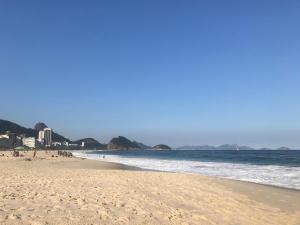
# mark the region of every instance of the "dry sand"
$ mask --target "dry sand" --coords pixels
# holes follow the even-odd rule
[[[74,158],[50,157],[57,152],[48,153],[38,152],[38,158],[32,161],[28,161],[24,159],[32,156],[32,152],[26,153],[25,157],[17,158],[7,157],[8,153],[0,152],[6,154],[0,158],[0,224],[152,224],[205,224],[256,225],[284,225],[295,224],[300,225],[300,191],[291,190],[244,182],[226,180],[205,176],[133,170],[125,166],[110,163]]]

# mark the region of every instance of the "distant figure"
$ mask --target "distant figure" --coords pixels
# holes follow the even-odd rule
[[[19,152],[15,150],[13,152],[13,156],[15,157],[19,157]]]
[[[103,159],[105,159],[105,155],[103,155]]]

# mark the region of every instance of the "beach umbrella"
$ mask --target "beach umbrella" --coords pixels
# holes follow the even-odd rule
[[[24,151],[26,149],[22,146],[17,146],[19,147],[14,148],[14,150],[19,151]]]

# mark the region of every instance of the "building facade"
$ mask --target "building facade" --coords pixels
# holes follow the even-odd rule
[[[39,142],[42,142],[43,144],[44,140],[44,131],[39,131],[38,138]]]
[[[8,148],[12,148],[12,144],[11,140],[10,140],[8,135],[0,135],[0,148],[6,148],[4,149]]]
[[[0,148],[10,148],[12,149],[21,145],[22,144],[22,140],[21,137],[18,136],[14,133],[7,132],[6,134],[0,135]]]
[[[44,145],[47,147],[51,147],[52,143],[52,129],[50,128],[45,128],[44,131]]]
[[[36,148],[36,139],[33,137],[26,137],[28,138],[23,138],[23,146],[25,146],[31,148]]]
[[[12,144],[12,146],[10,147],[14,148],[18,146],[17,141],[17,135],[18,134],[9,132],[8,135],[9,138]]]

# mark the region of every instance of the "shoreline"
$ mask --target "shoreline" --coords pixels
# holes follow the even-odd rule
[[[109,161],[101,160],[101,158],[99,159],[92,159],[74,155],[72,151],[78,151],[76,150],[61,150],[63,151],[67,151],[72,152],[74,158],[82,159],[83,160],[94,161],[106,164],[110,167],[109,164],[113,168],[115,168],[121,170],[145,171],[159,172],[163,173],[182,174],[200,176],[205,177],[209,177],[221,180],[235,182],[240,182],[248,184],[258,185],[267,186],[265,187],[275,188],[298,192],[300,193],[300,189],[293,188],[281,186],[270,184],[259,183],[251,181],[241,180],[235,179],[216,176],[211,175],[207,175],[199,173],[178,172],[168,171],[159,170],[151,169],[147,169],[135,166],[127,165],[127,164]],[[48,149],[50,150],[41,149],[37,151],[39,152],[37,153],[42,152],[48,151],[48,153],[55,152],[59,151],[58,150]],[[5,150],[0,150],[0,152],[9,152],[13,151],[12,149],[9,149]],[[99,151],[107,151],[105,150],[96,150]],[[29,150],[26,152],[30,152],[33,150]],[[104,169],[106,168],[102,168],[100,169]]]
[[[218,224],[263,225],[267,224],[274,225],[298,225],[300,221],[300,191],[248,182],[238,181],[195,174],[189,174],[155,171],[149,171],[125,166],[121,164],[98,160],[84,159],[77,157],[70,158],[58,156],[52,151],[47,154],[43,151],[37,153],[37,158],[30,161],[25,158],[32,158],[32,152],[25,153],[24,157],[20,158],[8,157],[0,157],[0,220],[0,224],[121,224],[201,224],[205,225]]]
[[[250,191],[243,191],[245,188],[249,190],[249,186],[252,188],[257,189],[261,189],[265,190],[270,191],[269,189],[275,190],[276,191],[283,192],[287,191],[289,192],[293,192],[298,195],[299,195],[299,202],[300,200],[300,190],[298,189],[291,188],[278,186],[270,184],[255,183],[255,182],[239,180],[221,177],[216,176],[212,176],[201,174],[196,173],[174,172],[169,171],[153,170],[148,170],[143,168],[137,167],[132,166],[124,164],[101,160],[102,159],[92,159],[76,156],[74,156],[74,157],[92,161],[95,161],[103,163],[108,163],[119,165],[122,167],[125,166],[125,170],[127,166],[129,170],[144,171],[146,171],[162,173],[181,174],[186,175],[197,176],[216,179],[217,180],[221,182],[226,186],[234,189],[234,191],[239,192],[248,196],[256,198],[256,200],[261,200],[262,199],[257,199],[255,195],[251,194],[249,195]],[[242,186],[243,188],[242,189],[236,188],[238,186]],[[264,196],[260,195],[259,198],[264,198]],[[282,202],[277,202],[279,206]],[[288,207],[289,203],[285,205]],[[122,168],[118,169],[122,170]]]
[[[218,179],[224,179],[224,180],[241,182],[253,184],[266,186],[276,188],[289,190],[293,191],[300,192],[300,187],[299,189],[295,188],[281,186],[270,184],[259,183],[251,181],[241,180],[230,178],[223,177],[219,176],[207,175],[199,173],[178,172],[168,171],[159,170],[151,169],[147,169],[135,166],[127,165],[128,164],[114,162],[102,160],[101,158],[99,159],[94,159],[77,156],[73,154],[74,157],[78,158],[82,158],[86,160],[90,160],[95,161],[110,163],[122,165],[122,166],[131,168],[134,170],[147,171],[151,171],[156,172],[182,174],[193,175],[197,175],[206,177],[210,177]]]

